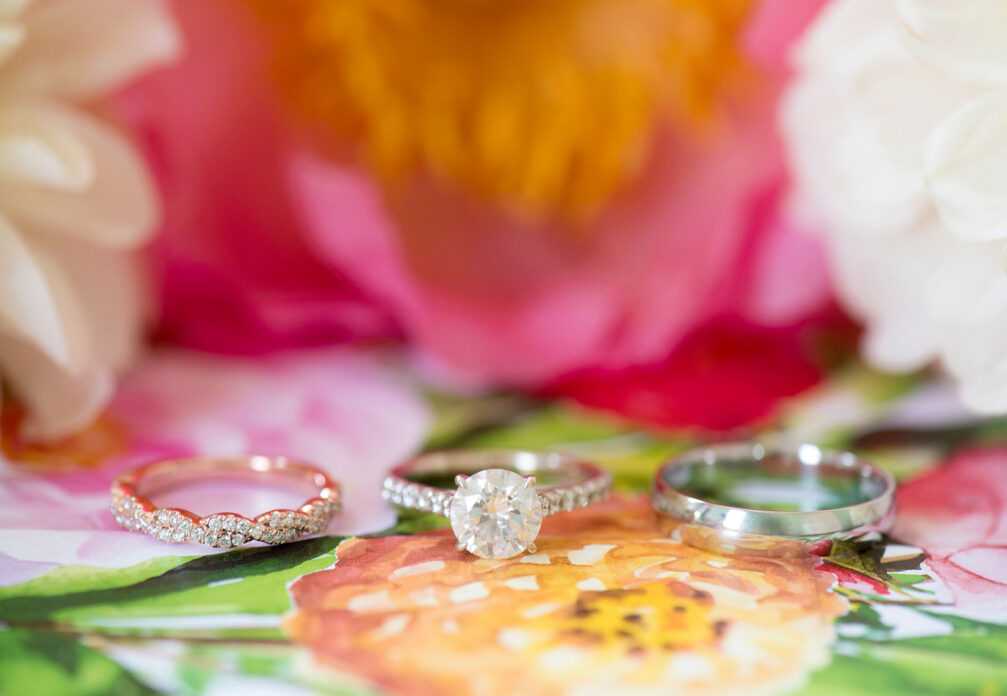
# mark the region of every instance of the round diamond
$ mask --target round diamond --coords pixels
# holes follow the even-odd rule
[[[533,486],[520,474],[502,469],[489,469],[470,476],[459,485],[450,505],[450,522],[458,541],[470,552],[482,558],[500,559],[512,557],[525,550],[537,537],[542,521],[542,508],[540,499]]]

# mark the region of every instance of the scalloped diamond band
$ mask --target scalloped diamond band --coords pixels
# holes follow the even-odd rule
[[[612,478],[609,473],[579,458],[561,453],[508,450],[456,450],[430,453],[411,460],[392,470],[384,483],[383,497],[391,503],[405,508],[429,512],[448,517],[458,540],[457,547],[483,558],[499,559],[512,557],[526,550],[535,553],[535,540],[545,516],[584,507],[602,501],[611,494]],[[453,490],[423,483],[417,479],[431,479],[453,477],[457,488]]]
[[[251,455],[238,457],[203,457],[167,460],[135,468],[121,474],[111,486],[111,511],[117,523],[128,530],[144,532],[162,541],[173,543],[200,543],[219,548],[235,547],[253,541],[274,544],[286,543],[303,536],[322,532],[334,515],[341,511],[341,488],[321,471],[305,463],[284,457]],[[270,483],[281,481],[294,490],[305,489],[312,497],[296,509],[274,509],[251,518],[230,511],[201,516],[181,508],[158,508],[148,496],[197,481],[240,478],[257,480],[262,477]]]

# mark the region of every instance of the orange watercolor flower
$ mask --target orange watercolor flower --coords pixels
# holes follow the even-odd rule
[[[0,413],[0,454],[9,461],[44,469],[99,468],[111,458],[126,453],[130,446],[130,437],[125,427],[105,414],[100,415],[87,427],[73,434],[53,442],[41,442],[31,441],[21,435],[21,426],[27,414],[22,405],[7,398]]]
[[[544,524],[537,553],[504,560],[480,560],[456,551],[449,533],[348,540],[339,547],[336,568],[300,578],[290,589],[297,608],[285,624],[294,641],[310,646],[321,663],[359,675],[403,695],[428,696],[457,693],[502,694],[607,694],[694,693],[698,694],[775,693],[800,685],[811,670],[827,662],[833,635],[831,621],[848,610],[845,600],[829,591],[829,576],[814,571],[819,559],[783,560],[719,556],[659,537],[646,500],[618,498],[603,506],[550,519]]]

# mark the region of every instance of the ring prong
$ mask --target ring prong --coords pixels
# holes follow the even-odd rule
[[[537,477],[533,475],[529,475],[524,477],[524,488],[533,488],[537,483]]]
[[[460,540],[456,542],[455,547],[457,550],[462,551],[466,549],[466,547],[465,543]]]
[[[527,546],[527,552],[533,554],[537,552],[537,545],[533,542]]]
[[[462,486],[469,477],[468,475],[460,474],[455,476],[454,481],[457,486]]]

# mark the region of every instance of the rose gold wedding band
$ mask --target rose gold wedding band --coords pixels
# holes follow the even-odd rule
[[[333,516],[341,511],[340,486],[319,469],[306,463],[281,456],[250,455],[230,457],[200,457],[166,460],[134,468],[121,474],[111,486],[111,510],[117,523],[128,530],[144,532],[162,541],[173,543],[201,543],[220,548],[233,547],[252,541],[274,544],[286,543],[303,536],[322,532]],[[151,502],[149,496],[198,481],[235,480],[252,480],[269,486],[279,482],[294,490],[305,490],[311,497],[297,509],[273,509],[252,518],[230,512],[213,513],[202,517],[182,508],[160,508]]]

